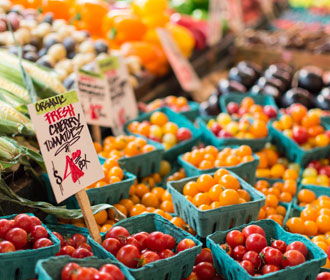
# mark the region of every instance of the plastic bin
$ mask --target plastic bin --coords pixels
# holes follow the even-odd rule
[[[187,238],[191,239],[195,242],[196,246],[181,252],[169,258],[160,260],[146,265],[137,269],[127,268],[136,280],[179,280],[188,277],[192,271],[195,261],[196,256],[200,253],[202,246],[201,242],[190,234],[177,227],[159,215],[151,213],[149,214],[144,214],[121,221],[115,224],[118,226],[123,226],[132,234],[144,231],[148,232],[159,231],[173,236],[178,244],[183,239]],[[97,255],[103,258],[109,258],[117,262],[117,259],[112,254],[108,252],[99,244],[92,240],[91,242],[93,250],[97,253]]]
[[[227,233],[231,230],[221,232],[217,232],[207,237],[207,245],[212,251],[215,267],[217,272],[222,274],[228,280],[232,280],[265,279],[269,280],[282,279],[298,280],[303,279],[316,279],[316,278],[321,266],[325,264],[327,256],[322,250],[309,240],[301,235],[289,233],[283,230],[284,229],[275,222],[271,220],[261,220],[261,221],[249,223],[259,226],[263,228],[266,234],[267,243],[270,244],[272,239],[280,239],[284,241],[288,244],[294,241],[301,241],[307,246],[308,250],[307,261],[304,263],[293,267],[289,267],[280,271],[257,277],[254,277],[247,273],[245,269],[240,266],[239,263],[229,256],[219,245],[225,243]],[[242,225],[233,229],[241,230],[247,225]]]
[[[239,180],[241,187],[249,193],[251,197],[251,201],[243,204],[232,205],[204,211],[200,210],[184,197],[182,193],[185,184],[191,181],[196,181],[199,176],[187,178],[179,181],[168,182],[167,186],[168,190],[172,196],[172,200],[174,205],[175,213],[177,215],[184,219],[197,233],[200,237],[204,237],[218,230],[225,230],[235,226],[250,222],[250,221],[257,220],[260,209],[265,203],[265,196],[247,183],[241,178],[231,172],[229,172]]]

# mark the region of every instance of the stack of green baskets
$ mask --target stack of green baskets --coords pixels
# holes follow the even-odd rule
[[[226,231],[217,232],[208,236],[207,239],[207,246],[211,249],[215,263],[215,267],[217,272],[222,274],[227,280],[235,280],[239,279],[242,280],[261,279],[265,280],[288,279],[292,280],[309,279],[316,279],[316,278],[321,266],[325,264],[327,256],[324,252],[311,241],[301,235],[289,233],[283,230],[284,229],[275,222],[271,220],[261,220],[261,221],[249,223],[263,227],[266,235],[267,243],[270,244],[272,239],[278,239],[282,240],[288,244],[294,241],[302,241],[307,247],[308,251],[307,260],[305,263],[292,267],[288,267],[279,271],[261,276],[256,277],[252,276],[236,261],[227,254],[219,245],[220,244],[226,243],[226,236],[229,231],[234,230],[242,230],[246,225],[239,226]]]
[[[178,159],[179,162],[184,169],[187,177],[190,177],[197,176],[208,173],[213,173],[220,168],[225,168],[230,171],[231,171],[242,178],[246,180],[249,184],[253,185],[255,182],[255,176],[257,167],[259,163],[259,158],[254,153],[254,160],[249,162],[239,164],[235,166],[229,166],[219,167],[203,170],[196,167],[183,159],[183,155],[180,155]],[[233,148],[237,147],[238,146],[234,146]],[[221,149],[220,147],[219,150]]]
[[[131,268],[127,268],[136,280],[179,280],[188,277],[192,271],[196,257],[201,252],[202,243],[190,234],[174,225],[159,215],[151,213],[149,214],[144,214],[121,221],[116,224],[116,226],[123,226],[128,230],[130,234],[133,234],[144,231],[149,233],[155,231],[159,231],[173,236],[177,243],[186,238],[188,238],[194,241],[196,245],[195,247],[182,251],[175,255],[166,259],[162,259],[148,264],[140,268],[135,269]],[[99,257],[105,258],[109,258],[114,261],[119,263],[115,256],[108,252],[99,244],[92,240],[90,241],[93,249]]]
[[[97,269],[106,264],[112,264],[116,265],[120,268],[124,275],[126,280],[134,280],[134,279],[125,266],[119,264],[109,259],[99,259],[95,257],[90,257],[82,259],[72,258],[68,256],[62,256],[58,257],[54,257],[38,261],[35,271],[38,276],[38,280],[62,280],[61,275],[62,269],[69,263],[73,262],[83,267],[93,267]]]
[[[51,257],[55,255],[59,251],[60,247],[60,242],[45,225],[43,225],[47,230],[50,238],[53,243],[51,246],[37,249],[31,249],[23,250],[2,254],[0,254],[0,264],[1,274],[0,278],[3,279],[23,280],[35,278],[35,272],[34,270],[36,265],[39,260]],[[2,219],[14,219],[16,215],[6,216],[0,217]],[[27,215],[33,216],[33,214],[29,214]]]
[[[184,127],[190,130],[192,134],[192,138],[186,141],[184,141],[165,151],[163,155],[164,158],[170,161],[176,160],[177,156],[187,151],[191,150],[193,146],[197,144],[198,139],[200,138],[201,132],[194,125],[194,124],[185,117],[167,108],[161,108],[154,111],[154,112],[159,111],[166,114],[170,122],[177,124],[179,128]],[[153,112],[151,112],[142,115],[135,119],[125,124],[124,131],[128,134],[137,136],[147,138],[138,134],[129,132],[127,127],[131,122],[136,121],[141,122],[145,120],[149,120],[151,115]],[[155,141],[150,141],[153,142]]]
[[[257,219],[259,214],[260,209],[265,203],[265,197],[263,194],[256,190],[242,179],[230,171],[230,174],[236,177],[239,181],[242,188],[248,192],[251,198],[251,201],[242,204],[232,205],[204,211],[200,210],[196,207],[188,200],[182,194],[184,186],[186,183],[197,180],[199,176],[187,178],[180,181],[168,182],[167,186],[168,190],[172,196],[172,200],[174,205],[175,214],[182,218],[195,230],[200,237],[204,237],[218,230],[225,230],[234,226],[240,225]]]

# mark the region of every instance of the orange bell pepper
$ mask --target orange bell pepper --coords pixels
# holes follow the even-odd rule
[[[72,4],[70,1],[64,0],[46,0],[44,1],[43,2],[42,9],[43,13],[52,12],[54,16],[55,19],[62,19],[69,20],[71,16],[70,13],[70,11]]]
[[[135,41],[133,42],[129,42],[125,43],[121,46],[121,50],[125,56],[137,56],[141,60],[141,64],[151,73],[158,76],[162,76],[168,72],[169,67],[166,56],[163,50],[159,47],[148,42],[140,41]]]

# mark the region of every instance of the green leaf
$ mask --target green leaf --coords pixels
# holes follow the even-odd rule
[[[117,34],[117,32],[116,28],[112,27],[108,33],[108,37],[110,40],[114,40]]]

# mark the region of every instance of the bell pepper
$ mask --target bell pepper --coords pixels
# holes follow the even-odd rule
[[[45,0],[47,1],[43,1],[42,7],[42,11],[43,13],[52,12],[53,14],[55,19],[62,19],[69,20],[71,17],[70,10],[72,6],[72,2],[71,1],[63,0]]]
[[[191,55],[195,45],[195,41],[192,32],[190,31],[186,28],[177,24],[171,22],[166,25],[166,29],[170,32],[173,38],[176,42],[181,51],[185,57],[190,57],[190,54]]]
[[[151,73],[158,76],[162,76],[168,72],[169,67],[166,56],[164,52],[160,47],[145,41],[136,41],[132,42],[128,42],[123,44],[121,48],[122,53],[126,56],[135,56],[139,57],[142,65]]]
[[[133,0],[131,4],[131,6],[133,10],[138,16],[142,17],[146,17],[156,15],[160,15],[165,12],[165,11],[168,7],[168,0]]]

